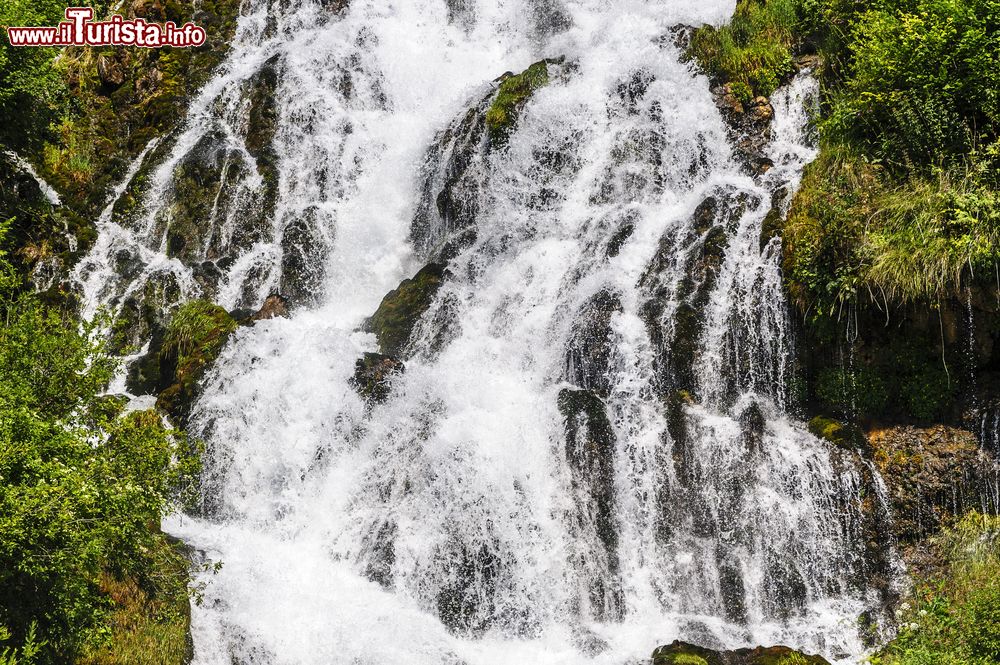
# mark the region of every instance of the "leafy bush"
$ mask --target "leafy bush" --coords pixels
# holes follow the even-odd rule
[[[995,66],[1000,59],[1000,0],[883,0],[857,16],[852,29],[847,74],[827,122],[829,132],[866,145],[884,160],[899,165],[937,164],[943,159],[960,159],[981,142],[988,144],[995,140],[1000,114],[1000,70]]]
[[[970,513],[953,528],[942,533],[934,543],[935,548],[948,564],[941,573],[917,582],[913,598],[902,604],[898,613],[900,628],[899,636],[871,659],[872,665],[990,665],[1000,662],[1000,517]]]
[[[148,554],[158,538],[155,527],[163,514],[173,509],[198,470],[193,448],[180,433],[165,428],[156,412],[125,412],[122,400],[101,394],[116,367],[87,324],[81,329],[75,318],[41,306],[32,295],[13,295],[13,278],[0,289],[0,552],[0,625],[10,632],[9,645],[23,656],[27,648],[38,648],[37,663],[69,663],[82,647],[107,635],[106,622],[110,604],[100,587],[101,575],[142,577],[149,574]]]

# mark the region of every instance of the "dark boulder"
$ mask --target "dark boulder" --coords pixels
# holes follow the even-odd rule
[[[617,578],[619,566],[618,555],[618,532],[614,517],[615,502],[614,479],[614,464],[616,437],[603,402],[593,391],[564,389],[559,393],[558,406],[564,420],[566,458],[570,468],[573,492],[577,509],[573,526],[580,543],[596,542],[600,545],[593,551],[580,553],[602,572],[589,580],[590,603],[598,620],[615,620],[620,618],[622,609],[620,582]]]
[[[623,311],[619,296],[607,290],[602,290],[586,301],[578,313],[573,325],[566,352],[566,377],[568,381],[585,389],[591,390],[603,397],[607,397],[611,388],[610,374],[614,349],[613,331],[611,325],[614,315]]]

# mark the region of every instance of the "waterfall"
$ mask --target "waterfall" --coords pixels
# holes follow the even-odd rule
[[[852,663],[863,653],[856,617],[878,604],[864,495],[880,487],[855,457],[811,436],[793,413],[794,341],[781,285],[779,240],[764,233],[767,215],[782,212],[809,159],[807,110],[817,90],[807,73],[775,95],[769,173],[753,178],[740,166],[706,80],[683,61],[676,25],[724,21],[733,2],[534,0],[246,1],[227,62],[192,102],[184,128],[146,148],[99,220],[100,239],[75,272],[90,314],[102,303],[127,322],[134,347],[143,349],[172,308],[191,297],[207,297],[230,309],[255,309],[269,293],[282,292],[298,305],[293,315],[238,329],[205,381],[188,428],[206,441],[203,512],[171,518],[166,527],[223,568],[200,576],[204,599],[192,612],[196,664],[261,663],[627,663],[647,659],[655,646],[679,638],[715,647],[784,643]],[[387,292],[431,260],[446,263],[442,285],[403,351],[404,367],[383,404],[366,404],[351,385],[356,360],[377,344],[361,327]],[[480,120],[504,70],[520,71],[548,57],[549,84],[534,92],[504,146],[491,148]]]

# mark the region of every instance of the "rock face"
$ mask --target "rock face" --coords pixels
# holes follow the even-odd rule
[[[653,665],[830,665],[827,660],[819,656],[805,654],[783,646],[747,648],[730,651],[717,651],[678,641],[671,644],[657,648],[654,652],[652,660]]]
[[[1000,473],[1000,466],[994,457],[981,448],[975,436],[969,431],[945,426],[935,426],[930,428],[900,427],[875,431],[868,435],[875,461],[888,488],[894,516],[894,533],[901,543],[912,543],[937,531],[944,523],[970,509],[995,512],[995,494]]]
[[[401,357],[406,348],[414,327],[419,319],[429,308],[444,279],[445,265],[438,263],[431,263],[424,267],[411,279],[404,280],[397,288],[386,295],[375,314],[366,321],[364,329],[375,334],[382,353],[388,356]]]
[[[198,395],[200,380],[209,366],[215,361],[230,336],[237,329],[237,322],[224,308],[207,301],[197,300],[183,304],[172,316],[164,334],[152,338],[149,352],[132,366],[128,380],[128,389],[137,394],[158,394],[157,407],[172,417],[176,423],[183,425],[191,405]]]
[[[564,419],[566,456],[570,469],[574,499],[578,506],[575,528],[581,566],[589,571],[589,603],[599,617],[609,620],[619,619],[621,615],[621,592],[618,577],[618,530],[614,522],[614,461],[616,437],[603,402],[593,391],[564,389],[559,393],[558,406]]]
[[[272,294],[267,297],[259,310],[249,318],[252,322],[280,317],[289,317],[288,304],[283,296],[276,294]]]

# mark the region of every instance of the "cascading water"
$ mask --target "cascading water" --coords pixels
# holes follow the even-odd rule
[[[76,272],[90,306],[107,302],[130,321],[139,347],[155,332],[140,313],[202,295],[230,308],[252,308],[277,290],[301,304],[291,319],[266,320],[238,331],[209,375],[188,427],[207,441],[204,515],[174,518],[167,528],[225,566],[208,583],[192,620],[197,663],[378,663],[401,657],[412,663],[623,663],[647,657],[655,646],[679,637],[711,646],[786,643],[850,662],[862,651],[855,618],[877,602],[862,493],[876,483],[853,456],[823,444],[789,416],[792,343],[779,270],[780,241],[761,233],[769,210],[779,210],[813,152],[805,145],[806,105],[816,90],[806,75],[776,95],[770,173],[751,178],[735,159],[706,81],[683,63],[673,25],[723,20],[733,2],[495,0],[324,3],[247,1],[229,59],[193,103],[183,132],[147,149],[100,221],[100,241]],[[375,341],[358,329],[386,292],[429,260],[447,262],[443,284],[412,334],[387,401],[367,405],[350,385],[356,361]],[[550,82],[534,94],[504,146],[491,146],[482,121],[498,73],[559,56],[547,65]]]

